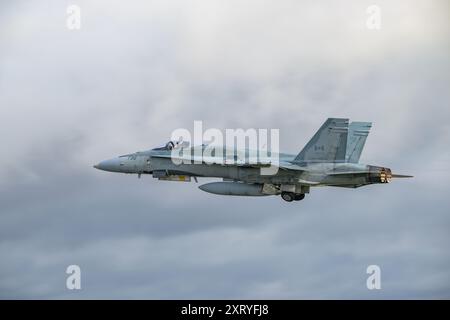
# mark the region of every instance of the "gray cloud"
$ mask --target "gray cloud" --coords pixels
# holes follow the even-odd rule
[[[69,32],[65,26],[66,2],[25,1],[1,4],[0,53],[0,206],[0,298],[410,298],[450,298],[449,215],[450,202],[447,196],[449,152],[449,4],[445,1],[423,1],[378,2],[382,10],[382,30],[369,32],[365,26],[367,2],[355,1],[343,5],[305,1],[249,1],[244,4],[231,1],[158,1],[128,5],[99,1],[74,1],[82,8],[82,30]],[[297,153],[327,116],[342,116],[375,122],[361,160],[369,163],[386,165],[401,173],[415,174],[415,179],[354,190],[323,188],[313,191],[304,202],[289,204],[273,197],[254,199],[214,196],[199,191],[196,184],[156,182],[149,177],[122,176],[95,171],[91,164],[112,156],[159,145],[168,139],[172,130],[181,127],[192,128],[194,120],[203,120],[206,127],[280,128],[282,149]],[[82,270],[82,291],[74,292],[65,289],[67,265],[78,264]],[[382,269],[382,291],[366,290],[366,266],[377,263]]]

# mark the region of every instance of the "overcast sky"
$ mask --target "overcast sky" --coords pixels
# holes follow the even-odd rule
[[[119,1],[103,0],[4,1],[0,2],[0,298],[292,298],[450,298],[450,199],[448,195],[450,151],[450,54],[449,1],[405,1],[240,1]],[[374,123],[361,162],[390,167],[396,173],[414,174],[415,178],[356,189],[316,188],[301,202],[286,203],[279,197],[248,198],[215,196],[201,191],[196,183],[159,182],[151,178],[101,172],[91,167],[100,160],[166,143],[175,128],[193,129],[193,120],[202,120],[206,128],[280,128],[281,150],[297,154],[327,117],[342,117]],[[74,263],[82,267],[82,290],[66,290],[66,267]],[[366,289],[366,267],[380,265],[382,290]],[[68,30],[66,8],[70,3],[81,7],[81,30]],[[381,30],[369,30],[366,25],[368,6],[374,4],[381,8]]]

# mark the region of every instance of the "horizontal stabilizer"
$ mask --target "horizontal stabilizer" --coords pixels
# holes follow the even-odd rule
[[[404,175],[396,174],[392,174],[392,178],[412,178],[415,176],[409,175]]]

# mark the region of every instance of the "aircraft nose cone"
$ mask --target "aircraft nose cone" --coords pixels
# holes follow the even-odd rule
[[[112,172],[118,171],[120,170],[119,161],[118,159],[110,159],[102,161],[101,162],[93,166],[94,168],[105,171],[114,171]]]
[[[102,161],[92,166],[95,167],[93,168],[100,170],[106,170],[107,168],[107,163],[104,162],[106,161]]]

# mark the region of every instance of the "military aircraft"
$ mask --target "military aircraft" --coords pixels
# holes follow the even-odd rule
[[[276,169],[276,174],[268,175],[261,174],[261,169],[274,164],[263,159],[253,162],[236,158],[236,152],[231,160],[224,159],[225,151],[221,155],[208,160],[202,159],[192,162],[178,162],[173,160],[179,160],[187,155],[191,157],[199,150],[204,151],[209,145],[190,146],[182,142],[169,141],[165,146],[124,155],[98,163],[94,168],[106,171],[141,175],[148,173],[159,180],[172,181],[191,181],[192,177],[197,183],[197,178],[204,177],[222,178],[223,181],[207,183],[198,187],[205,192],[222,195],[247,196],[257,196],[280,195],[282,199],[289,202],[301,200],[310,192],[311,187],[327,186],[351,188],[355,188],[372,184],[382,184],[390,182],[392,178],[408,178],[413,176],[393,174],[390,168],[372,165],[360,164],[359,160],[372,124],[368,122],[353,122],[349,123],[349,119],[335,118],[328,118],[298,155],[282,153],[277,154]],[[174,151],[178,152],[182,156],[174,156]],[[243,155],[248,154],[248,150],[244,150]]]

